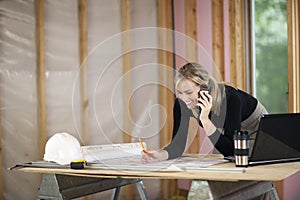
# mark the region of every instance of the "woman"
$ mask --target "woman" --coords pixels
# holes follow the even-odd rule
[[[155,151],[147,151],[147,153],[143,153],[142,160],[145,163],[165,160],[180,157],[186,148],[190,116],[196,118],[200,126],[204,128],[205,132],[218,151],[225,156],[232,156],[234,152],[233,135],[235,130],[247,130],[254,138],[261,115],[267,113],[266,109],[261,105],[257,99],[250,95],[229,85],[223,83],[219,83],[200,65],[196,63],[188,63],[179,69],[175,79],[176,98],[173,111],[174,119],[173,135],[171,143],[162,149]],[[212,181],[210,185],[213,192],[218,193],[217,189],[220,182],[214,183]],[[250,145],[250,153],[253,142],[251,140]]]

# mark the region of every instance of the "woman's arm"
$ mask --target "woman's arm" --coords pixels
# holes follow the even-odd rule
[[[181,156],[183,153],[185,149],[187,139],[189,122],[191,114],[191,110],[187,108],[186,104],[181,100],[177,98],[176,100],[175,98],[175,103],[173,109],[173,122],[174,120],[173,131],[172,140],[167,146],[160,150],[147,150],[147,152],[143,152],[142,155],[142,161],[143,163],[160,161],[168,159],[173,159]]]
[[[240,130],[241,126],[241,122],[242,104],[240,98],[237,93],[233,91],[228,95],[226,101],[223,106],[226,106],[224,111],[221,115],[216,117],[212,120],[219,124],[223,124],[223,128],[220,130],[221,129],[216,129],[216,131],[210,136],[209,137],[212,142],[217,150],[222,154],[225,156],[230,156],[234,155],[234,148],[233,135],[235,130]]]
[[[212,99],[211,95],[201,93],[201,98],[199,98],[199,104],[198,104],[201,108],[201,113],[199,117],[203,127],[206,133],[215,147],[219,152],[225,156],[233,155],[234,151],[233,135],[235,130],[240,130],[241,122],[241,109],[242,105],[238,94],[233,91],[231,91],[229,95],[225,95],[228,97],[225,102],[221,105],[224,112],[217,116],[212,115],[211,119],[209,118],[209,114],[211,110],[212,104]],[[223,126],[221,130],[217,128],[215,124]]]
[[[162,149],[168,152],[168,159],[173,159],[181,156],[183,153],[186,147],[187,136],[188,134],[189,122],[192,112],[183,101],[178,98],[177,98],[174,105],[173,112],[173,125],[174,123],[173,130],[173,134],[171,143]]]

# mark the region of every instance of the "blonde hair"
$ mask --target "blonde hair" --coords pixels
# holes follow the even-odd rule
[[[201,88],[201,86],[206,85],[208,86],[209,92],[212,97],[213,97],[212,108],[212,113],[216,115],[219,115],[221,111],[221,105],[224,93],[224,85],[217,82],[214,77],[212,77],[204,67],[197,63],[187,63],[179,69],[177,74],[175,78],[175,87],[177,88],[178,84],[183,80],[189,80],[193,82]]]

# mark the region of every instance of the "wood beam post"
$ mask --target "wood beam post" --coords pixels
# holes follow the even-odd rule
[[[225,73],[224,44],[224,23],[223,0],[212,0],[212,34],[213,60],[215,65],[219,70],[222,80],[225,80]]]
[[[245,45],[244,22],[244,0],[230,0],[229,3],[229,16],[230,38],[230,81],[232,84],[240,89],[245,90],[246,88],[246,78],[245,49]]]
[[[172,27],[172,0],[157,0],[157,20],[158,27],[166,29],[165,31],[161,30],[158,30],[158,64],[160,65],[158,74],[160,83],[163,83],[163,85],[173,85],[173,73],[171,78],[169,73],[174,69],[173,57],[173,53],[166,51],[172,49],[173,44]],[[173,104],[170,104],[170,102],[174,102],[174,94],[168,88],[163,86],[159,86],[159,104],[165,109],[167,118],[165,123],[160,125],[160,127],[163,127],[160,133],[160,147],[164,146],[170,142],[172,137],[172,132],[173,126],[172,121],[173,113],[172,115]],[[161,198],[166,200],[175,195],[176,191],[177,181],[175,180],[161,180]],[[166,67],[170,67],[170,70],[166,70]]]
[[[192,62],[198,62],[198,56],[197,35],[197,26],[196,5],[196,0],[185,0],[185,34],[188,36],[186,40],[186,57],[187,61]],[[193,153],[199,153],[200,145],[200,136],[198,130],[197,133],[193,138],[192,136],[193,140],[191,143],[189,147],[188,152]],[[196,131],[195,128],[199,126],[196,124],[192,125],[191,123],[196,123],[193,119],[190,124],[191,128],[188,130],[192,131]]]
[[[300,61],[299,57],[300,53],[300,34],[299,30],[300,20],[300,16],[299,12],[300,6],[299,0],[287,0],[287,11],[288,33],[288,78],[289,82],[288,91],[288,98],[289,103],[288,108],[289,112],[300,112]]]
[[[132,140],[131,136],[130,136],[132,129],[131,117],[131,113],[132,111],[130,102],[131,84],[131,78],[130,73],[131,67],[130,46],[130,0],[121,0],[121,16],[122,44],[122,54],[123,70],[123,74],[126,74],[126,79],[124,79],[123,86],[123,96],[124,114],[123,118],[124,122],[124,128],[125,132],[123,132],[123,142],[131,142]],[[129,131],[128,133],[125,131]]]
[[[81,129],[81,133],[84,145],[88,145],[89,143],[89,114],[88,107],[89,109],[88,89],[88,85],[87,76],[88,72],[86,60],[87,56],[87,5],[86,0],[79,0],[78,3],[78,11],[79,33],[79,50],[80,72],[80,97]]]
[[[187,61],[192,62],[198,62],[197,55],[198,50],[197,47],[197,26],[196,7],[196,0],[185,0],[185,33],[188,37],[186,41],[186,57]]]
[[[1,101],[1,86],[0,89],[0,166],[2,169],[3,163],[3,158],[2,143],[2,117],[1,108],[2,110],[1,104],[2,106]],[[0,176],[0,199],[4,199],[3,182],[3,174],[1,171]],[[0,80],[0,87],[1,85],[1,78]]]
[[[42,160],[44,153],[44,149],[46,142],[47,133],[46,120],[46,106],[45,83],[45,72],[44,53],[45,55],[44,48],[44,0],[36,0],[35,3],[35,16],[36,22],[35,26],[36,54],[36,76],[37,98],[37,114],[39,138],[39,149],[40,157]]]
[[[128,143],[132,142],[131,134],[132,128],[131,118],[132,110],[130,102],[131,84],[131,77],[130,73],[131,67],[130,46],[130,0],[121,0],[121,18],[122,44],[122,56],[123,70],[123,74],[126,74],[125,78],[123,82],[123,102],[124,110],[123,117],[124,123],[123,142]],[[134,185],[129,185],[123,187],[121,194],[121,199],[125,199],[128,200],[133,199],[134,195]]]

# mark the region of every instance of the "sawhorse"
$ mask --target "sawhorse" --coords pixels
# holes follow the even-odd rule
[[[136,184],[139,194],[142,200],[148,200],[146,193],[144,185],[141,179],[134,179],[112,178],[100,178],[77,176],[57,174],[43,174],[42,180],[40,186],[37,199],[46,199],[65,200],[72,199],[112,189],[114,189],[112,196],[112,200],[117,200],[120,189],[120,187],[130,184]]]
[[[271,181],[256,181],[248,182],[239,181],[232,183],[236,185],[236,191],[231,185],[230,190],[232,191],[226,191],[228,188],[228,186],[226,187],[227,182],[217,182],[219,188],[224,187],[218,193],[219,196],[216,198],[221,199],[227,200],[254,199],[264,199],[279,200],[279,199],[274,183]],[[191,184],[187,200],[211,199],[212,200],[214,199],[207,181],[193,180]]]

